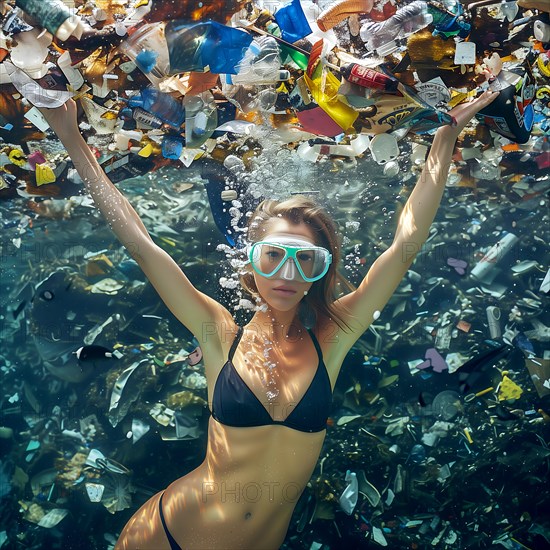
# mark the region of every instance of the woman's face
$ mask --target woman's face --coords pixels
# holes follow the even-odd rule
[[[289,311],[296,307],[314,283],[304,281],[301,277],[289,277],[295,268],[291,266],[284,265],[272,278],[266,278],[253,271],[255,283],[261,297],[270,307],[279,311]],[[309,226],[303,223],[294,224],[284,218],[275,218],[265,224],[258,240],[274,240],[278,237],[295,238],[316,245],[313,232]],[[287,264],[292,261],[287,259]]]

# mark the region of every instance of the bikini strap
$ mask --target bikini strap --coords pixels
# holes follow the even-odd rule
[[[323,360],[323,356],[321,348],[319,343],[312,329],[307,329],[310,335],[320,360],[321,361]]]
[[[228,360],[231,361],[244,331],[242,326],[239,326],[237,334],[233,342],[229,352]]]

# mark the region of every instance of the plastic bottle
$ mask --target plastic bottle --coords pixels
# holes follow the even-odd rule
[[[33,18],[42,26],[62,41],[66,40],[72,35],[80,38],[84,29],[84,27],[79,17],[72,14],[68,8],[61,0],[16,0],[15,5]]]
[[[158,129],[162,127],[163,123],[161,119],[149,112],[141,108],[137,107],[132,110],[132,117],[136,122],[154,129]]]
[[[482,258],[471,271],[471,275],[476,278],[487,284],[491,284],[497,273],[495,269],[497,263],[501,261],[504,256],[508,254],[519,240],[517,236],[511,233],[506,233]]]
[[[262,36],[254,40],[246,51],[244,56],[237,66],[237,74],[233,75],[226,75],[226,83],[231,84],[249,84],[258,85],[271,84],[290,79],[290,72],[281,68],[281,59],[277,42],[274,38],[267,36]]]
[[[226,98],[244,112],[258,111],[268,111],[274,107],[278,96],[275,86],[278,82],[290,79],[290,72],[281,68],[281,60],[279,47],[276,40],[269,36],[263,36],[253,40],[236,66],[236,74],[226,74],[221,77],[222,90]]]
[[[171,20],[166,23],[164,31],[169,54],[170,74],[192,71],[205,71],[208,67],[211,72],[221,74],[234,74],[238,72],[237,67],[243,58],[243,54],[251,44],[253,40],[252,36],[243,30],[226,26],[214,21],[207,21],[191,24],[184,22]]]
[[[495,306],[488,306],[486,309],[488,323],[490,335],[492,339],[496,339],[501,337],[502,333],[500,324],[501,312],[499,308]]]
[[[534,94],[534,83],[527,71],[523,76],[509,71],[501,71],[497,77],[490,85],[490,89],[500,92],[497,98],[488,106],[480,111],[476,116],[479,120],[488,125],[490,129],[518,143],[526,143],[529,139],[534,117],[533,109],[531,104]]]
[[[150,113],[161,120],[165,123],[178,129],[183,123],[185,119],[185,110],[182,105],[169,95],[154,88],[147,88],[127,100],[129,107],[138,107]]]
[[[418,0],[400,9],[391,17],[385,21],[381,22],[377,22],[369,21],[362,26],[360,35],[369,50],[376,50],[380,55],[384,55],[394,50],[396,46],[394,40],[399,37],[405,37],[425,27],[432,22],[432,17],[428,12],[428,7],[425,2]]]
[[[214,132],[218,124],[218,114],[214,96],[209,90],[193,96],[188,95],[184,98],[183,103],[186,115],[185,120],[185,138],[187,147],[198,147],[204,143]]]
[[[378,71],[361,65],[356,63],[351,63],[340,67],[327,63],[328,66],[336,70],[348,81],[359,86],[391,93],[397,91],[399,82]]]
[[[146,24],[130,35],[119,47],[122,52],[132,60],[154,85],[158,85],[159,81],[168,76],[170,72],[170,68],[168,47],[164,33],[165,23],[156,23],[154,24]]]
[[[245,113],[250,113],[256,111],[269,111],[275,106],[278,96],[278,94],[274,86],[270,85],[266,86],[250,86],[228,84],[222,80],[222,91],[227,100]]]

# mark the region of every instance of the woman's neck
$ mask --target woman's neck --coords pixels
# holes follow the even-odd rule
[[[297,315],[297,308],[285,312],[273,310],[269,308],[265,311],[257,311],[248,326],[254,330],[260,335],[267,337],[270,341],[281,344],[285,342],[289,339],[298,336],[305,330]]]

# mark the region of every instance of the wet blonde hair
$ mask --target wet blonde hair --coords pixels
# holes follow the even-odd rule
[[[313,283],[310,289],[301,302],[300,309],[300,315],[305,323],[312,325],[323,319],[331,319],[342,329],[350,328],[348,324],[337,311],[333,302],[344,294],[356,288],[337,271],[341,258],[341,244],[335,223],[326,211],[312,199],[301,195],[297,195],[283,201],[265,200],[259,204],[249,221],[248,228],[248,240],[250,244],[261,240],[266,233],[266,228],[272,220],[284,219],[295,225],[304,223],[312,230],[316,245],[328,249],[332,255],[332,262],[326,275],[321,279]],[[255,297],[259,296],[251,266],[249,264],[240,275],[240,282],[245,291]]]

